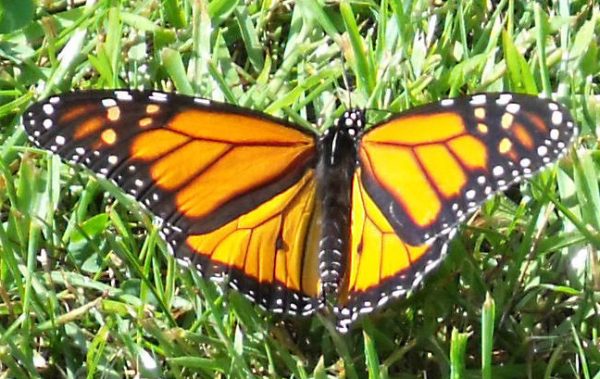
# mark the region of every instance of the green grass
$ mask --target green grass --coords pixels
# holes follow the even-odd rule
[[[61,377],[71,378],[170,377],[414,378],[418,377],[487,378],[600,378],[599,296],[600,194],[598,183],[600,164],[596,127],[600,122],[600,56],[597,35],[600,28],[600,6],[588,1],[519,2],[501,1],[492,9],[487,1],[341,1],[253,2],[176,0],[125,2],[100,0],[71,8],[63,1],[45,1],[31,13],[25,0],[22,9],[5,0],[0,2],[0,117],[2,121],[0,172],[0,378]],[[93,178],[87,171],[62,164],[57,157],[28,146],[19,118],[28,104],[47,95],[83,88],[152,88],[202,96],[264,111],[309,127],[327,128],[348,105],[395,112],[445,97],[484,91],[510,91],[546,94],[568,106],[582,131],[575,147],[561,163],[518,188],[517,195],[499,194],[472,217],[452,244],[449,257],[437,273],[429,277],[423,290],[370,316],[346,335],[337,335],[322,317],[284,319],[259,311],[235,292],[222,296],[216,287],[174,263],[149,216],[116,188]],[[370,112],[370,123],[389,117],[386,112]],[[344,86],[344,74],[349,78],[351,91]]]

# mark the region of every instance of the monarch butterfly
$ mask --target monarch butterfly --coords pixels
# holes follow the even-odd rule
[[[457,226],[491,195],[553,163],[564,153],[578,131],[566,109],[554,101],[513,93],[487,93],[445,100],[412,109],[365,130],[366,119],[362,110],[350,109],[320,136],[297,125],[251,110],[204,99],[150,91],[115,90],[78,92],[51,97],[30,107],[24,115],[24,126],[33,142],[114,181],[162,220],[162,233],[183,265],[196,267],[206,278],[221,279],[261,306],[274,312],[306,315],[330,305],[342,332],[361,314],[367,313],[415,288],[440,263]]]

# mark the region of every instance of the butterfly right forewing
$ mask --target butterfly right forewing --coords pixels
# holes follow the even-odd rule
[[[564,107],[553,101],[532,96],[506,93],[498,94],[489,93],[447,100],[412,109],[375,126],[366,132],[360,144],[359,155],[362,181],[367,191],[401,237],[412,244],[422,243],[438,235],[448,233],[493,194],[515,182],[531,176],[563,155],[577,132],[571,116]]]

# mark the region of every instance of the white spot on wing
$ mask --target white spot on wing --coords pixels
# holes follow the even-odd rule
[[[157,92],[153,92],[149,97],[150,100],[152,100],[160,102],[166,102],[168,98],[167,94],[165,93]]]
[[[513,114],[517,113],[520,109],[520,105],[516,103],[511,103],[506,106],[506,111]]]
[[[114,165],[118,162],[118,157],[115,155],[110,155],[107,160],[108,160],[109,164]]]
[[[482,105],[486,103],[486,98],[488,97],[484,94],[479,94],[473,96],[470,102],[471,105]]]
[[[50,115],[54,113],[54,108],[51,104],[47,103],[42,106],[42,108],[43,110],[46,115]]]
[[[194,102],[203,105],[210,105],[210,101],[206,99],[200,98],[194,98]]]
[[[499,105],[505,105],[509,103],[512,99],[512,95],[507,93],[503,93],[505,94],[500,94],[496,102]]]
[[[112,107],[117,105],[117,103],[114,99],[110,98],[106,98],[101,100],[102,104],[102,105],[107,108]]]
[[[131,101],[133,98],[131,94],[128,91],[118,90],[114,92],[115,96],[118,100],[125,101]]]
[[[555,125],[557,125],[561,124],[563,120],[563,116],[562,112],[558,111],[554,111],[552,114],[551,118],[551,122]]]
[[[474,190],[468,190],[465,195],[468,200],[470,200],[474,199],[476,195],[476,191]]]

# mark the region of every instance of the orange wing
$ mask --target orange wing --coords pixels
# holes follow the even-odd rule
[[[310,170],[296,183],[286,190],[263,203],[247,213],[211,232],[186,235],[181,249],[188,253],[183,255],[184,264],[193,265],[201,272],[210,277],[228,276],[229,284],[266,309],[293,314],[308,314],[320,306],[319,299],[321,290],[316,249],[319,234],[314,221],[315,197],[314,171]]]
[[[504,93],[506,94],[481,94],[463,98],[451,99],[413,109],[374,127],[365,133],[359,146],[359,160],[362,171],[361,179],[367,192],[401,238],[410,244],[418,245],[436,236],[447,233],[496,191],[505,189],[512,183],[530,176],[561,156],[577,131],[568,112],[558,103],[531,96]]]
[[[470,97],[445,100],[410,110],[380,124],[365,132],[358,146],[359,164],[353,180],[351,246],[346,266],[347,270],[340,293],[339,304],[335,309],[339,319],[338,327],[343,331],[359,316],[385,304],[390,298],[401,297],[421,283],[424,276],[439,265],[458,224],[492,194],[552,163],[563,154],[576,134],[576,128],[568,112],[555,102],[530,96],[504,93],[500,94],[481,94]]]
[[[447,243],[452,237],[453,233],[428,240],[423,243],[414,245],[402,240],[395,232],[390,223],[363,186],[359,169],[354,176],[352,194],[351,246],[346,267],[348,268],[340,292],[340,297],[335,311],[338,317],[338,328],[343,331],[361,314],[368,313],[383,305],[393,298],[401,297],[419,285],[425,275],[438,266],[447,250]]]
[[[290,124],[247,110],[206,100],[156,92],[114,91],[90,91],[64,95],[33,105],[25,114],[24,125],[35,143],[51,150],[76,163],[82,163],[99,174],[111,179],[164,220],[164,231],[179,258],[198,267],[205,276],[212,277],[231,273],[230,284],[266,307],[292,313],[309,312],[316,307],[319,288],[315,259],[304,245],[311,244],[314,203],[315,136]]]

